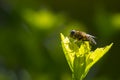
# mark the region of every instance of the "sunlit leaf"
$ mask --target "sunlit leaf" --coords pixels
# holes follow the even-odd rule
[[[73,78],[73,80],[82,80],[84,77],[85,79],[85,77],[90,69],[103,55],[110,49],[113,44],[112,42],[110,45],[109,45],[103,48],[98,48],[94,51],[91,51],[91,47],[88,41],[84,41],[83,43],[83,41],[79,42],[81,44],[79,45],[73,41],[71,41],[68,37],[64,37],[64,36],[61,32],[60,36],[61,34],[61,41],[63,50],[66,58],[71,70],[72,70]]]

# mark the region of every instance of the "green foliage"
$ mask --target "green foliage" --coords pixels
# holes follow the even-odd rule
[[[106,59],[102,60],[103,62],[96,67],[95,66],[95,70],[97,70],[97,72],[89,73],[89,79],[92,80],[120,80],[120,75],[119,77],[120,69],[120,65],[118,62],[120,58],[119,50],[120,36],[119,38],[120,32],[120,10],[118,6],[120,2],[119,0],[115,0],[105,1],[101,0],[99,1],[93,0],[95,1],[75,0],[68,0],[70,1],[64,0],[52,0],[54,1],[48,0],[0,0],[1,5],[0,8],[0,80],[20,80],[18,79],[25,80],[71,80],[71,73],[68,68],[67,70],[68,64],[67,66],[66,61],[64,58],[64,54],[60,54],[62,53],[59,37],[59,33],[61,32],[65,35],[68,35],[68,32],[73,29],[78,30],[84,31],[89,33],[89,30],[95,37],[97,34],[97,40],[99,37],[99,41],[97,45],[98,46],[105,45],[106,43],[113,42],[115,43]],[[70,47],[70,50],[74,49],[75,51],[79,50],[77,46],[71,43],[69,47]],[[72,61],[72,63],[73,61],[76,67],[78,62],[77,61],[78,58]],[[84,72],[84,68],[83,71],[80,71],[79,76],[83,72]],[[94,74],[94,79],[91,79]],[[83,53],[81,49],[80,51]],[[72,67],[71,65],[71,69],[73,69]],[[78,76],[76,75],[74,75],[72,76]],[[92,62],[91,64],[88,65],[92,65]],[[76,72],[74,73],[77,73],[77,69]],[[78,69],[79,71],[79,66]]]
[[[109,45],[103,48],[97,48],[96,50],[92,51],[91,52],[91,47],[88,41],[80,42],[81,43],[79,47],[75,42],[71,41],[70,40],[68,37],[64,37],[64,36],[61,32],[62,47],[66,58],[72,72],[73,76],[72,75],[73,79],[74,80],[83,80],[92,66],[110,49],[113,44],[112,42],[110,45]]]

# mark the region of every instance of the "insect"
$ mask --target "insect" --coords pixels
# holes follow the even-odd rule
[[[70,33],[70,37],[77,40],[77,41],[81,40],[84,41],[88,41],[93,44],[96,44],[96,41],[94,39],[95,37],[91,35],[84,32],[75,30],[71,30]]]

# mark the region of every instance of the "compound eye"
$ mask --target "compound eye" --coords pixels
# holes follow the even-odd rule
[[[75,30],[71,30],[70,35],[74,35],[75,34]]]

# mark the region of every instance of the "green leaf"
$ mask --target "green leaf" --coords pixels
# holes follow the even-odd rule
[[[85,77],[89,70],[99,59],[103,57],[103,55],[105,55],[111,47],[113,44],[112,42],[111,44],[103,48],[98,48],[94,51],[91,51],[90,54],[88,54],[86,61],[86,67],[85,72],[83,76],[84,77]]]
[[[61,41],[63,50],[67,61],[69,65],[73,75],[72,78],[73,76],[73,80],[83,80],[83,79],[87,74],[90,69],[103,55],[110,49],[113,44],[112,42],[110,45],[103,48],[98,48],[94,51],[91,51],[91,46],[90,46],[88,41],[83,41],[76,43],[68,38],[69,37],[64,37],[64,36],[61,32],[60,36],[61,34]],[[80,45],[77,44],[79,43]]]
[[[70,46],[70,42],[68,38],[66,36],[66,39],[62,33],[61,34],[61,40],[63,41],[61,41],[64,53],[66,58],[71,70],[73,71],[73,62],[75,53],[74,53],[72,49],[70,49],[69,44]]]

